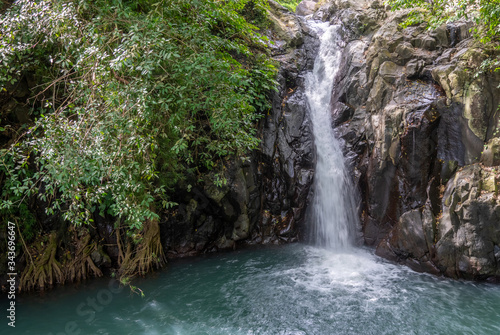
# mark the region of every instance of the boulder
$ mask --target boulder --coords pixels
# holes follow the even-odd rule
[[[296,8],[296,14],[298,15],[305,16],[314,14],[317,2],[317,1],[308,0],[304,0],[299,3]]]
[[[396,64],[395,63],[390,61],[385,61],[387,62],[382,63],[379,70],[379,75],[387,82],[391,84],[394,84],[401,77],[403,72],[401,67]]]
[[[404,60],[406,60],[412,58],[415,52],[413,47],[411,44],[407,42],[403,42],[397,46],[395,52]]]

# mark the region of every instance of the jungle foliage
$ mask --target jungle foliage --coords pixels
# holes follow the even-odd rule
[[[266,53],[266,39],[244,15],[250,5],[254,14],[264,15],[268,5],[265,0],[157,0],[37,1],[19,0],[7,9],[0,19],[0,89],[5,96],[11,94],[19,82],[28,76],[37,83],[27,104],[32,122],[18,126],[2,119],[0,131],[15,134],[14,139],[2,148],[0,154],[0,169],[2,188],[0,207],[3,216],[10,218],[23,216],[30,198],[37,197],[44,203],[48,214],[60,213],[67,222],[77,225],[92,223],[95,214],[110,215],[131,232],[141,232],[144,223],[159,219],[158,210],[176,205],[171,196],[173,187],[188,175],[200,178],[206,171],[214,171],[219,185],[225,182],[221,173],[225,158],[232,155],[241,155],[257,147],[256,120],[269,108],[267,93],[275,87],[275,68]]]

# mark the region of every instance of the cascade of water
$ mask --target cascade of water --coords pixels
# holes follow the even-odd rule
[[[340,45],[342,41],[339,32],[341,27],[336,24],[327,28],[321,37],[320,49],[312,72],[308,74],[306,81],[306,95],[310,110],[316,149],[317,161],[314,184],[315,192],[312,205],[312,216],[313,238],[316,244],[331,249],[345,249],[351,247],[356,225],[358,221],[353,186],[346,169],[340,144],[333,131],[330,104],[335,77],[339,69],[341,58],[342,49]]]

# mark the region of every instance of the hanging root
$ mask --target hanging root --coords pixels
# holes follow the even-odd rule
[[[145,222],[144,230],[141,242],[133,247],[133,243],[128,238],[126,250],[124,252],[120,239],[120,235],[117,229],[117,239],[119,251],[119,260],[120,268],[119,272],[122,278],[132,277],[138,274],[142,275],[156,268],[160,268],[166,263],[166,259],[163,250],[160,239],[160,231],[158,222],[155,220]]]
[[[65,279],[65,275],[62,270],[61,264],[56,259],[56,254],[58,246],[56,233],[54,232],[48,236],[48,243],[44,246],[43,241],[37,240],[36,245],[41,247],[36,253],[35,259],[31,261],[22,273],[19,286],[19,291],[33,289],[37,287],[43,290],[47,286],[51,286],[55,283],[64,283]],[[25,253],[32,259],[31,251],[26,247]]]

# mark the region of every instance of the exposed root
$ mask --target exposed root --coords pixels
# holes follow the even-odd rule
[[[96,266],[91,257],[91,254],[99,249],[95,241],[91,242],[91,236],[86,231],[80,239],[75,231],[75,235],[76,245],[77,249],[74,257],[67,268],[69,281],[77,281],[85,279],[91,276],[102,277],[102,271]]]
[[[138,274],[142,275],[156,268],[160,268],[166,263],[166,259],[163,250],[160,239],[160,231],[158,221],[147,221],[144,226],[144,231],[141,241],[133,248],[133,242],[129,239],[127,239],[127,247],[125,252],[120,241],[120,236],[117,231],[117,239],[120,256],[119,257],[120,270],[119,271],[121,277],[132,277]]]
[[[92,258],[93,253],[98,252],[102,255],[102,251],[97,243],[85,229],[72,228],[72,240],[69,246],[59,245],[56,232],[40,237],[30,246],[25,246],[25,258],[28,263],[20,278],[19,291],[38,289],[42,290],[57,283],[80,281],[90,277],[101,277],[103,274]],[[117,244],[119,252],[118,263],[120,267],[118,273],[122,279],[128,280],[137,275],[142,275],[154,269],[162,267],[166,262],[160,239],[160,229],[157,221],[147,221],[141,234],[136,236],[135,242],[125,234],[120,234],[120,229],[116,229],[117,239]],[[73,252],[69,250],[70,246]]]
[[[37,287],[43,290],[47,286],[51,286],[55,283],[64,283],[65,279],[65,275],[62,270],[61,264],[56,259],[56,254],[58,246],[57,241],[57,234],[54,232],[49,235],[47,244],[45,245],[40,241],[41,248],[35,258],[34,262],[29,263],[21,276],[19,287],[19,291],[33,289]],[[26,250],[27,253],[31,255],[29,250]]]
[[[91,240],[91,235],[83,229],[78,232],[75,228],[72,243],[76,248],[73,254],[68,250],[60,250],[60,255],[65,256],[62,261],[56,258],[59,247],[56,233],[52,232],[50,235],[39,238],[29,248],[25,246],[25,254],[28,264],[22,274],[20,279],[19,290],[31,290],[38,289],[42,290],[57,283],[72,282],[82,280],[91,277],[98,277],[102,276],[102,272],[95,264],[91,256],[94,251],[98,251],[98,247],[97,242]]]

